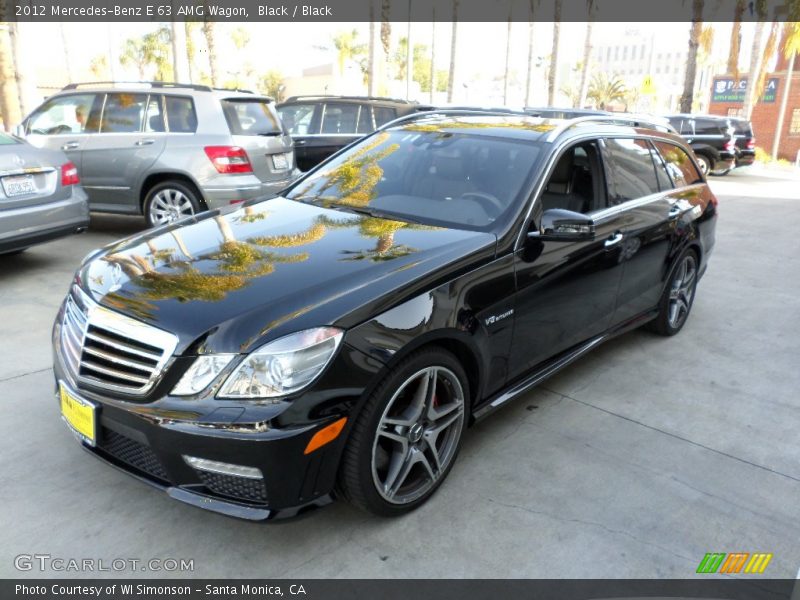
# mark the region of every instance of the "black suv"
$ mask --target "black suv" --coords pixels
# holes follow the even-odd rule
[[[734,130],[735,140],[735,167],[740,167],[752,165],[755,160],[755,137],[751,122],[743,118],[735,118],[731,117],[729,121]]]
[[[53,329],[54,370],[61,413],[87,450],[189,504],[251,520],[288,516],[339,497],[378,515],[399,515],[424,503],[447,476],[459,451],[465,429],[608,339],[643,325],[671,337],[684,327],[714,245],[717,203],[687,145],[675,134],[604,122],[541,119],[520,115],[444,111],[409,116],[369,135],[293,183],[282,196],[204,213],[121,241],[94,253],[80,266]]]
[[[302,171],[309,170],[334,153],[353,141],[395,119],[425,108],[423,105],[399,99],[376,97],[346,96],[293,96],[276,107],[284,125],[294,140],[297,167]]]
[[[666,116],[670,123],[681,136],[685,138],[696,154],[700,167],[704,174],[725,175],[735,166],[736,154],[736,144],[734,136],[734,129],[727,117],[708,115],[678,114]]]

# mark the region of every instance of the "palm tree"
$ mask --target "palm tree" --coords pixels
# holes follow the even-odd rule
[[[698,50],[703,24],[702,20],[703,16],[704,0],[693,0],[692,7],[692,25],[690,30],[689,45],[689,51],[687,55],[683,92],[680,101],[680,111],[686,113],[691,113],[694,96],[694,92],[696,77],[696,67]]]
[[[609,78],[605,71],[594,75],[589,86],[587,97],[595,101],[599,108],[604,110],[608,105],[614,102],[624,102],[626,98],[626,89],[623,80],[616,76]]]
[[[743,108],[744,118],[750,119],[757,97],[755,81],[758,72],[762,54],[762,44],[764,27],[767,14],[767,9],[766,0],[755,0],[755,7],[758,20],[755,31],[751,53],[750,63],[748,71],[748,83]]]
[[[527,107],[530,103],[530,92],[534,62],[534,51],[535,47],[534,40],[534,27],[536,10],[542,0],[529,0],[529,12],[528,35],[528,49],[525,94],[525,104]]]
[[[457,30],[458,16],[459,0],[453,0],[452,7],[453,7],[452,18],[451,46],[450,51],[450,62],[448,78],[447,97],[447,102],[452,102],[453,98],[456,64],[457,38]]]
[[[777,19],[772,22],[762,58],[760,62],[758,71],[753,79],[755,87],[753,101],[753,107],[758,102],[763,92],[767,73],[767,66],[770,62],[777,52],[778,42],[781,30],[781,26]]]
[[[211,82],[213,87],[219,86],[219,71],[216,44],[216,23],[212,20],[204,20],[202,27],[207,47]]]
[[[62,22],[59,24],[59,28],[62,45],[62,49],[66,71],[69,82],[74,82],[74,75],[69,52],[69,45],[67,40],[65,24],[66,23]]]
[[[595,17],[595,0],[587,0],[587,7],[588,11],[585,38],[584,43],[583,62],[581,72],[580,94],[577,107],[580,108],[584,106],[586,102],[588,91],[590,63],[592,44],[592,38],[593,24]]]
[[[195,73],[194,69],[197,50],[194,34],[198,26],[197,22],[187,20],[184,24],[185,34],[185,48],[187,57],[188,79],[189,83],[194,83],[195,79]]]
[[[190,81],[190,72],[187,48],[186,29],[185,25],[173,20],[171,24],[171,38],[173,62],[173,72],[175,81],[181,82]]]
[[[800,22],[795,22],[789,21],[784,24],[783,37],[783,47],[784,55],[788,60],[786,80],[783,92],[776,125],[771,154],[773,160],[777,160],[779,144],[784,122],[794,71],[795,59],[800,50]]]
[[[21,120],[21,115],[19,103],[19,95],[14,70],[12,50],[8,23],[0,23],[0,111],[5,129],[9,130]]]
[[[432,22],[431,45],[431,51],[430,80],[431,82],[429,94],[429,102],[433,104],[434,92],[436,87],[435,54],[436,20],[436,7],[433,3],[432,12]]]
[[[508,97],[509,73],[510,66],[511,44],[512,22],[512,2],[509,0],[508,10],[507,31],[505,65],[503,83],[503,103],[508,104],[507,95]]]
[[[560,22],[561,16],[562,0],[554,0],[554,11],[553,34],[550,68],[548,75],[548,106],[554,106],[555,94],[557,87],[557,81],[558,59],[560,36]]]
[[[373,97],[375,88],[375,55],[376,33],[374,7],[374,0],[369,0],[369,34],[368,51],[367,74],[368,95]]]
[[[734,80],[738,81],[739,75],[738,65],[741,46],[741,24],[745,9],[745,0],[736,0],[730,41],[729,52],[727,63],[727,72],[733,75]]]
[[[364,52],[364,46],[356,43],[358,35],[358,31],[355,29],[352,30],[339,32],[333,38],[333,43],[337,51],[337,62],[340,74],[344,74],[345,67],[347,62],[355,58]]]

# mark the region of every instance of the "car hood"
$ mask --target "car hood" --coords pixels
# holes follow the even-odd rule
[[[351,327],[449,277],[459,269],[467,269],[494,256],[496,238],[492,234],[425,226],[314,206],[279,198],[235,208],[209,212],[173,225],[154,229],[111,245],[81,267],[77,282],[98,304],[179,335],[178,353],[211,352],[246,352],[267,341],[306,328],[325,325]]]

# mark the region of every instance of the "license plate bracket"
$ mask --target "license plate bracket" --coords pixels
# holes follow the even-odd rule
[[[7,176],[2,178],[2,185],[4,193],[8,198],[13,197],[36,193],[37,190],[34,179],[32,175],[18,175],[16,176]]]
[[[59,380],[59,397],[62,419],[80,440],[91,446],[95,446],[97,439],[97,415],[98,405],[79,396]]]

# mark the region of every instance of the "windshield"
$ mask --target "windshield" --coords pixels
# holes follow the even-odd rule
[[[539,146],[533,142],[481,135],[421,129],[410,126],[403,129],[380,132],[366,139],[295,185],[287,195],[290,199],[374,214],[385,217],[453,228],[489,231],[520,207],[519,197],[539,153]]]

